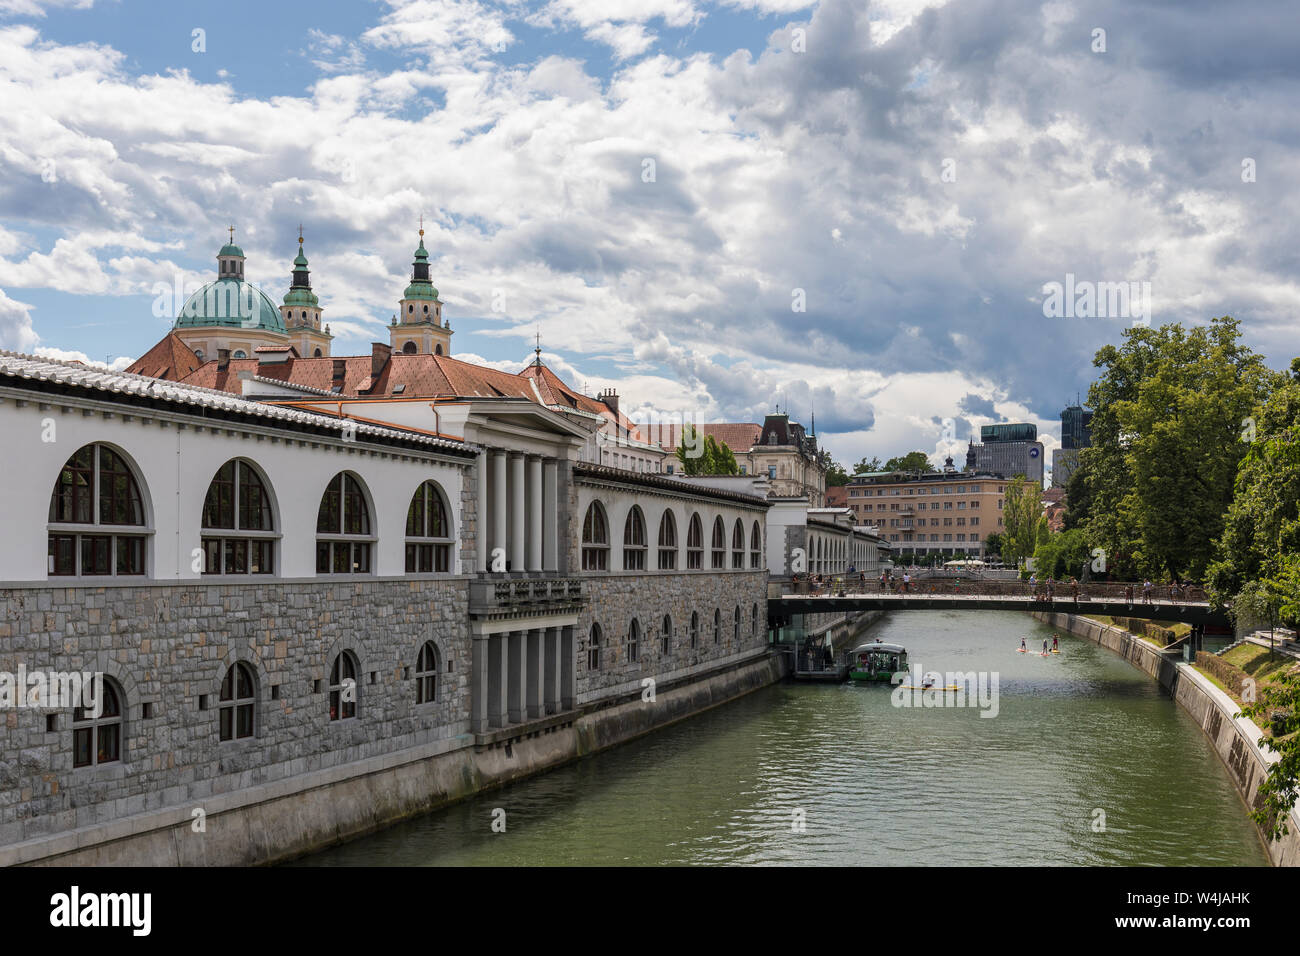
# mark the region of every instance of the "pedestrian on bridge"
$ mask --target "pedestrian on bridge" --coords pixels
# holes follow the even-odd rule
[[[1151,597],[1153,585],[1149,578],[1144,580],[1143,591],[1143,604],[1152,604]]]

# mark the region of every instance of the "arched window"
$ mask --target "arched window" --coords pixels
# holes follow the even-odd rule
[[[662,515],[658,533],[658,569],[663,570],[675,570],[677,562],[677,535],[674,515],[671,509],[666,509]]]
[[[203,574],[270,574],[274,572],[274,529],[269,496],[260,475],[246,462],[232,459],[220,467],[208,488],[202,514]]]
[[[334,721],[356,718],[358,693],[357,675],[358,669],[355,658],[350,651],[343,651],[335,657],[331,667],[329,693],[329,720]]]
[[[734,609],[733,626],[733,640],[738,644],[741,634],[741,608],[738,604]]]
[[[715,520],[713,527],[711,545],[712,569],[726,569],[726,534],[723,519],[719,515]]]
[[[451,564],[451,529],[444,497],[438,485],[433,480],[426,480],[417,489],[409,505],[406,526],[405,569],[407,573],[449,572]]]
[[[434,354],[440,356],[444,354],[441,344],[435,346]]]
[[[599,670],[601,665],[601,657],[602,635],[601,629],[598,623],[593,623],[590,634],[588,649],[588,670],[593,671]]]
[[[687,569],[698,570],[703,568],[703,541],[702,522],[699,513],[693,513],[688,526],[687,547]]]
[[[416,704],[421,704],[435,702],[436,695],[437,676],[440,670],[437,650],[432,641],[423,643],[417,661],[415,677],[416,681]]]
[[[713,641],[715,645],[720,643],[721,637],[721,614],[720,609],[715,608],[713,627]]]
[[[661,639],[661,650],[663,655],[667,656],[671,654],[672,642],[672,621],[670,615],[664,615],[662,622]]]
[[[742,520],[738,517],[733,527],[732,538],[732,569],[745,569],[745,534]]]
[[[313,353],[313,357],[317,358],[322,357],[322,351],[320,348],[316,348]]]
[[[48,536],[48,574],[55,575],[144,575],[146,538],[140,531],[146,523],[143,498],[134,475],[122,456],[106,445],[92,444],[81,448],[68,459],[60,473],[51,495],[48,518],[51,526],[66,525],[62,528],[51,527]]]
[[[254,733],[255,685],[251,668],[243,662],[236,662],[228,669],[221,685],[219,696],[219,740],[224,741],[252,737]]]
[[[105,676],[98,691],[98,717],[93,711],[82,706],[73,708],[73,767],[81,767],[121,760],[121,749],[123,737],[123,696],[115,682]]]
[[[583,525],[582,536],[582,569],[588,571],[608,571],[608,558],[609,544],[608,525],[604,509],[599,501],[593,501],[587,510]]]
[[[247,357],[245,351],[241,350],[235,350],[232,356],[235,359],[244,359]]]
[[[367,503],[360,482],[350,473],[340,472],[329,483],[322,497],[317,521],[317,574],[369,573],[371,566],[371,549],[373,541]]]
[[[416,354],[417,350],[417,346],[415,342],[409,341],[403,345],[402,350],[403,354]]]
[[[630,623],[627,634],[627,640],[626,649],[628,662],[636,662],[639,658],[640,628],[638,620],[634,617]]]
[[[689,636],[691,649],[696,649],[698,644],[699,626],[699,617],[698,612],[692,612],[690,623],[690,631]]]
[[[203,350],[199,349],[195,349],[194,351],[197,359],[201,362],[205,361],[204,360],[204,355]]]
[[[762,533],[760,523],[756,520],[753,524],[750,538],[751,566],[752,569],[758,569],[762,567]]]
[[[647,545],[645,524],[641,509],[634,505],[630,510],[625,522],[623,542],[623,570],[645,570]]]

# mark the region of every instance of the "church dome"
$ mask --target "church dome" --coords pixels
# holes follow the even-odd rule
[[[234,230],[231,226],[231,240],[218,251],[218,278],[202,287],[187,299],[176,319],[175,328],[211,327],[216,326],[280,333],[287,333],[279,309],[262,291],[244,280],[244,253],[233,241]]]
[[[176,319],[176,328],[219,326],[284,333],[286,330],[279,310],[260,289],[240,279],[221,278],[205,285],[188,298]]]

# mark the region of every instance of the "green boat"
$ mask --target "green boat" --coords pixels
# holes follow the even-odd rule
[[[849,653],[849,679],[855,681],[891,683],[895,673],[906,672],[908,666],[906,649],[900,645],[876,641],[859,645]]]

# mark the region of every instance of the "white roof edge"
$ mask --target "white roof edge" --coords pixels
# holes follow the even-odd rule
[[[117,394],[137,395],[183,405],[190,405],[255,415],[277,422],[317,425],[350,420],[357,434],[400,439],[448,449],[462,449],[477,452],[479,447],[466,442],[434,437],[395,427],[377,426],[348,419],[337,419],[318,413],[286,408],[233,395],[224,391],[163,380],[142,375],[97,368],[80,363],[45,358],[8,350],[0,350],[0,370],[20,379],[47,381]]]

